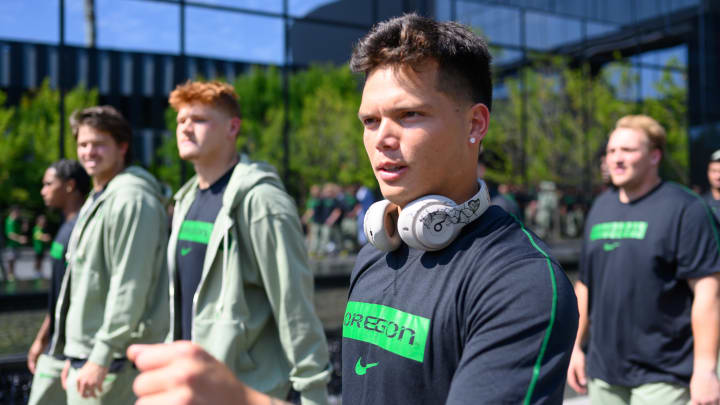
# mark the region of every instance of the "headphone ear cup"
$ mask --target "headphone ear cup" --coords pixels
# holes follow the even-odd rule
[[[423,197],[408,204],[402,209],[398,221],[398,231],[403,241],[413,248],[429,251],[434,251],[442,249],[452,242],[463,226],[452,222],[447,212],[448,208],[455,206],[454,200],[438,195],[431,195]]]
[[[394,207],[389,200],[382,200],[371,205],[365,215],[363,225],[365,234],[368,241],[379,250],[389,252],[398,248],[401,243],[401,239],[397,232],[397,224],[393,217],[388,225],[392,224],[392,228],[386,225],[386,217],[394,215],[388,210]]]

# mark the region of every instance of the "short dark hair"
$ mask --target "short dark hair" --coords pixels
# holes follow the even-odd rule
[[[75,181],[76,189],[83,196],[88,194],[90,190],[90,178],[82,166],[78,161],[65,159],[54,162],[49,168],[55,169],[55,177],[56,177],[64,182],[72,179]]]
[[[475,103],[484,103],[490,111],[492,102],[491,56],[486,43],[482,38],[463,25],[455,22],[440,22],[412,13],[376,24],[355,46],[350,63],[352,72],[368,74],[377,67],[386,65],[397,66],[406,65],[418,70],[425,63],[434,59],[438,64],[438,72],[437,85],[442,92],[467,99]]]
[[[75,110],[70,117],[70,123],[75,140],[77,140],[79,130],[81,126],[86,125],[96,130],[106,132],[111,135],[118,144],[127,143],[127,149],[124,162],[126,166],[130,164],[132,156],[132,130],[129,123],[119,111],[113,107],[108,105],[90,107],[80,110]]]

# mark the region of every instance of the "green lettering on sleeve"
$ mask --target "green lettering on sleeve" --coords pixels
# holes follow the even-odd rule
[[[50,256],[54,259],[58,260],[62,260],[63,258],[63,254],[64,248],[62,244],[57,242],[53,241],[51,245],[50,252]]]

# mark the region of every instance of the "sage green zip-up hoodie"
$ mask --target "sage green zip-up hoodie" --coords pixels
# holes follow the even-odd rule
[[[303,405],[325,404],[327,400],[326,386],[331,372],[327,345],[322,325],[313,308],[313,277],[307,263],[307,255],[295,204],[272,167],[262,163],[250,162],[244,155],[235,167],[223,195],[222,206],[216,218],[208,244],[200,281],[193,299],[192,340],[228,366],[242,382],[262,392],[284,400],[291,386],[300,393]],[[176,202],[168,252],[171,287],[171,339],[179,338],[179,303],[175,296],[177,242],[181,225],[197,193],[197,177],[193,177],[175,195]]]
[[[128,167],[114,177],[96,199],[91,195],[82,207],[70,239],[66,256],[68,267],[64,277],[56,310],[56,332],[51,343],[50,353],[88,360],[107,368],[113,359],[125,357],[126,348],[133,343],[154,343],[163,341],[169,329],[168,290],[168,278],[166,257],[167,235],[167,218],[159,183],[148,172],[138,167]]]

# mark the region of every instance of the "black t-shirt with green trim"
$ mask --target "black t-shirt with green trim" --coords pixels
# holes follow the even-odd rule
[[[713,213],[719,224],[720,222],[720,200],[716,200],[713,195],[712,192],[708,191],[704,196],[706,202]]]
[[[580,279],[589,289],[590,339],[587,358],[589,376],[617,385],[632,386],[655,382],[665,382],[687,386],[691,377],[693,364],[693,338],[691,324],[691,311],[693,296],[688,284],[688,279],[706,276],[720,271],[720,257],[717,234],[711,214],[699,195],[675,183],[663,182],[642,197],[626,204],[620,202],[618,190],[609,190],[597,198],[588,216],[581,262]]]
[[[176,262],[177,266],[176,277],[179,287],[176,291],[179,295],[181,326],[181,337],[185,340],[191,340],[193,298],[201,279],[206,251],[215,220],[221,208],[223,195],[233,171],[234,166],[227,173],[206,189],[198,189],[196,196],[180,227],[176,253]]]
[[[523,228],[499,207],[490,207],[480,218],[467,225],[448,247],[436,252],[426,252],[410,248],[404,244],[394,252],[382,253],[368,243],[359,254],[351,278],[349,300],[344,317],[342,345],[343,405],[366,404],[511,404],[529,403],[561,404],[571,350],[575,338],[578,320],[576,300],[570,283],[558,263],[546,254],[547,246],[536,236]]]
[[[67,264],[65,257],[71,234],[76,222],[77,216],[64,222],[59,229],[50,247],[51,269],[50,287],[48,293],[48,304],[50,319],[50,325],[49,336],[53,336],[55,321],[54,320],[56,303],[59,297],[61,287]]]

